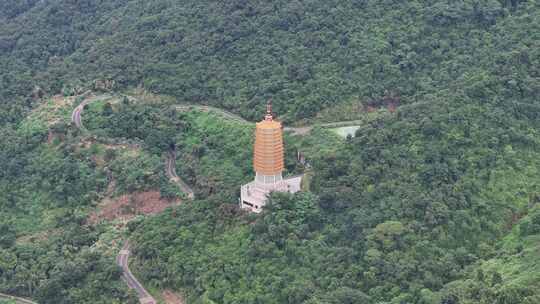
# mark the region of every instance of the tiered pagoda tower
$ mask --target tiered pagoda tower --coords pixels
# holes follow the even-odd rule
[[[302,175],[287,179],[283,179],[282,174],[284,167],[284,159],[283,130],[281,122],[274,120],[272,110],[271,103],[267,103],[267,112],[264,118],[261,122],[256,123],[253,165],[256,176],[254,181],[241,187],[240,207],[255,212],[261,212],[269,193],[274,191],[295,193],[300,190]]]
[[[284,168],[284,154],[282,128],[281,122],[273,120],[271,105],[270,102],[267,106],[267,112],[263,121],[256,123],[256,124],[253,164],[256,175],[256,181],[265,184],[274,184],[282,180],[282,172]]]

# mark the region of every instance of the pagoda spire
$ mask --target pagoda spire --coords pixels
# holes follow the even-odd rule
[[[265,121],[273,121],[272,106],[272,99],[271,99],[267,101],[266,110]]]

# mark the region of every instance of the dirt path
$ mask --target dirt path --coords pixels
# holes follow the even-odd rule
[[[214,107],[201,105],[191,104],[187,104],[189,105],[176,105],[174,106],[177,110],[182,111],[188,111],[194,109],[201,110],[199,111],[206,112],[215,113],[224,117],[230,120],[236,121],[242,123],[248,124],[252,124],[252,122],[247,121],[247,120],[240,116],[229,111]]]
[[[194,199],[195,195],[193,189],[178,176],[176,172],[176,150],[172,150],[167,153],[166,170],[167,175],[169,178],[171,180],[179,186],[182,192],[186,193],[187,197],[190,199]]]

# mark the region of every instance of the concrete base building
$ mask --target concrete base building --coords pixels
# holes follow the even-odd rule
[[[256,173],[255,180],[241,187],[240,207],[255,212],[261,212],[269,194],[274,191],[294,193],[300,191],[301,186],[302,176],[297,176],[285,179],[281,176],[284,169],[284,153],[282,127],[281,122],[274,120],[272,113],[271,104],[267,104],[267,111],[264,120],[256,124],[253,165]]]

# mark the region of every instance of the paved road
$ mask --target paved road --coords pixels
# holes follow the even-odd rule
[[[194,199],[194,191],[177,175],[175,166],[176,156],[175,152],[173,150],[172,155],[169,151],[166,163],[166,172],[169,178],[174,182],[179,185],[180,189],[186,194],[189,199]],[[86,99],[73,110],[71,117],[72,122],[75,124],[77,128],[81,129],[83,128],[82,119],[81,115],[86,105],[98,100],[104,100],[112,98],[112,96],[108,94],[93,96]],[[226,118],[238,120],[242,118],[226,111],[223,111],[219,113],[226,113]],[[208,112],[209,110],[219,112],[217,108],[213,108],[209,107],[201,106],[201,108],[206,108]],[[124,143],[134,147],[138,147],[139,146],[129,143]]]
[[[296,135],[305,135],[311,132],[311,131],[314,127],[331,128],[354,126],[356,126],[361,124],[364,122],[361,120],[354,120],[350,121],[345,121],[326,123],[319,123],[312,125],[301,127],[286,127],[285,126],[284,131],[289,131],[293,134]]]
[[[82,111],[85,104],[83,103],[80,104],[82,105],[77,106],[72,113],[71,120],[77,127],[77,128],[81,128],[82,127],[81,116],[80,116]]]
[[[123,272],[123,279],[127,284],[129,288],[134,289],[137,293],[139,300],[141,304],[157,304],[156,300],[148,293],[142,285],[133,275],[129,269],[128,261],[130,253],[129,246],[127,240],[117,257],[117,264],[122,268]],[[111,98],[111,95],[99,95],[101,96],[96,96],[86,99],[79,105],[73,110],[71,118],[72,122],[80,129],[83,127],[81,117],[81,115],[85,105],[95,101],[100,100]],[[26,304],[30,304],[33,302],[20,302]]]
[[[75,124],[77,128],[81,129],[83,127],[81,117],[82,111],[84,110],[84,106],[98,100],[102,100],[111,98],[112,96],[106,94],[104,95],[100,95],[91,97],[86,99],[73,110],[71,117],[71,121]]]
[[[129,288],[134,289],[137,293],[141,304],[156,304],[156,300],[148,293],[142,285],[133,275],[129,269],[128,261],[130,253],[129,246],[127,240],[117,257],[117,264],[123,269],[123,278],[126,282]],[[194,199],[194,191],[176,174],[176,153],[174,150],[167,153],[166,166],[166,173],[169,178],[179,185],[180,189],[187,194],[188,198]],[[193,105],[177,105],[175,109],[183,110],[187,110],[195,108],[207,112],[215,112],[225,117],[225,118],[247,124],[254,124],[233,113],[217,108],[207,106]],[[111,95],[100,95],[85,100],[73,110],[71,118],[72,122],[79,128],[83,128],[81,115],[85,105],[95,101],[111,98]],[[314,126],[307,126],[305,127],[286,127],[284,131],[290,131],[294,134],[303,135],[308,133],[312,130]],[[348,122],[342,122],[319,124],[316,126],[329,127],[347,126],[359,123],[357,121],[352,121]],[[21,302],[25,304],[29,303],[36,304],[32,302]]]
[[[0,300],[13,300],[18,304],[37,304],[37,303],[30,300],[18,297],[16,297],[5,294],[0,293]]]
[[[190,187],[177,175],[176,170],[176,153],[173,149],[167,153],[166,168],[166,170],[167,176],[177,184],[180,188],[182,192],[186,193],[187,197],[190,199],[194,199],[195,195],[193,189]]]
[[[130,270],[128,261],[130,253],[129,241],[126,241],[120,252],[117,257],[117,264],[122,268],[123,272],[123,279],[127,284],[129,288],[135,290],[139,298],[140,304],[157,304],[156,300],[149,294],[143,286],[133,275]]]
[[[252,122],[248,121],[242,117],[229,111],[214,107],[191,104],[185,105],[178,105],[174,106],[177,110],[184,111],[188,111],[192,109],[196,109],[205,112],[211,112],[219,114],[225,118],[246,124],[255,124]],[[315,127],[331,128],[336,127],[340,127],[353,126],[358,125],[364,122],[361,120],[354,120],[350,121],[343,121],[327,123],[319,123],[307,126],[299,127],[285,127],[283,131],[288,131],[296,135],[305,135],[309,133]]]

